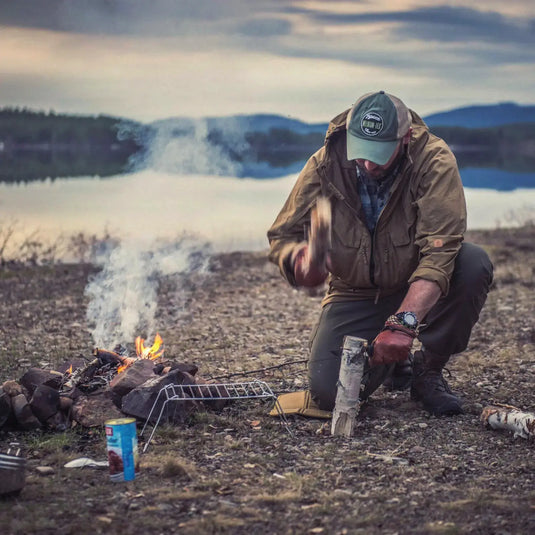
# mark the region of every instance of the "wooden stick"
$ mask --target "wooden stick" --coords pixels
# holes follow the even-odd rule
[[[316,204],[311,213],[311,223],[309,243],[309,247],[310,263],[315,266],[325,268],[327,257],[327,253],[331,245],[331,205],[329,200],[325,197],[319,197]]]
[[[528,438],[535,438],[535,413],[530,413],[524,412],[514,406],[498,404],[496,405],[488,406],[484,408],[481,414],[481,421],[484,425],[488,425],[494,429],[505,429],[513,432],[515,437]]]
[[[62,390],[69,389],[75,387],[83,380],[85,376],[88,372],[92,373],[101,366],[100,359],[96,358],[89,362],[84,366],[77,369],[70,374],[67,379],[63,386]]]
[[[342,435],[348,437],[352,436],[355,425],[355,419],[360,408],[360,395],[361,383],[364,370],[364,366],[367,358],[367,341],[361,338],[350,336],[345,336],[344,339],[335,406],[332,419],[331,432],[332,435]]]

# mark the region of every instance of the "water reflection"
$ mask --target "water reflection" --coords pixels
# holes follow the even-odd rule
[[[185,231],[198,235],[200,239],[213,242],[216,250],[263,250],[267,245],[265,234],[281,207],[296,179],[296,174],[270,180],[202,175],[184,176],[148,171],[119,175],[105,179],[94,178],[60,179],[20,184],[0,184],[0,208],[3,221],[16,219],[26,232],[38,230],[41,236],[51,237],[81,232],[100,235],[108,230],[114,236],[146,240],[174,237]],[[466,188],[469,217],[469,228],[492,228],[499,224],[521,224],[522,211],[532,216],[535,211],[535,187],[505,191],[477,188]]]

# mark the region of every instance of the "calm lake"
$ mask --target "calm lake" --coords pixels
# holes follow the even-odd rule
[[[39,238],[52,240],[61,235],[70,235],[81,232],[91,235],[101,235],[107,230],[114,236],[147,242],[161,238],[174,238],[185,231],[199,236],[202,241],[211,241],[216,251],[249,250],[261,250],[267,248],[266,231],[276,216],[297,177],[297,173],[270,179],[242,178],[201,174],[185,175],[147,170],[103,178],[79,177],[12,184],[0,183],[0,225],[12,224],[21,236],[35,233]],[[468,225],[470,229],[494,228],[499,225],[506,226],[519,225],[535,213],[535,174],[506,176],[498,171],[461,169],[463,179],[478,180],[484,184],[505,183],[510,186],[506,189],[495,189],[487,187],[465,187],[468,209]]]

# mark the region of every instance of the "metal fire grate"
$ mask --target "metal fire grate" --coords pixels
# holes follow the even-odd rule
[[[140,434],[142,436],[153,415],[156,414],[159,402],[163,401],[159,410],[158,416],[148,440],[142,451],[146,451],[161,420],[167,404],[171,402],[188,401],[244,400],[259,399],[272,399],[275,404],[275,408],[282,422],[289,434],[293,436],[286,417],[278,401],[277,397],[266,383],[262,381],[256,380],[251,382],[210,384],[202,385],[183,385],[171,384],[162,388],[158,394]]]

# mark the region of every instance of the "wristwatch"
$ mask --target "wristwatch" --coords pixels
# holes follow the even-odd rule
[[[387,320],[387,323],[391,323],[401,325],[407,328],[415,331],[418,329],[419,323],[416,314],[413,312],[407,311],[403,311],[390,316]]]

